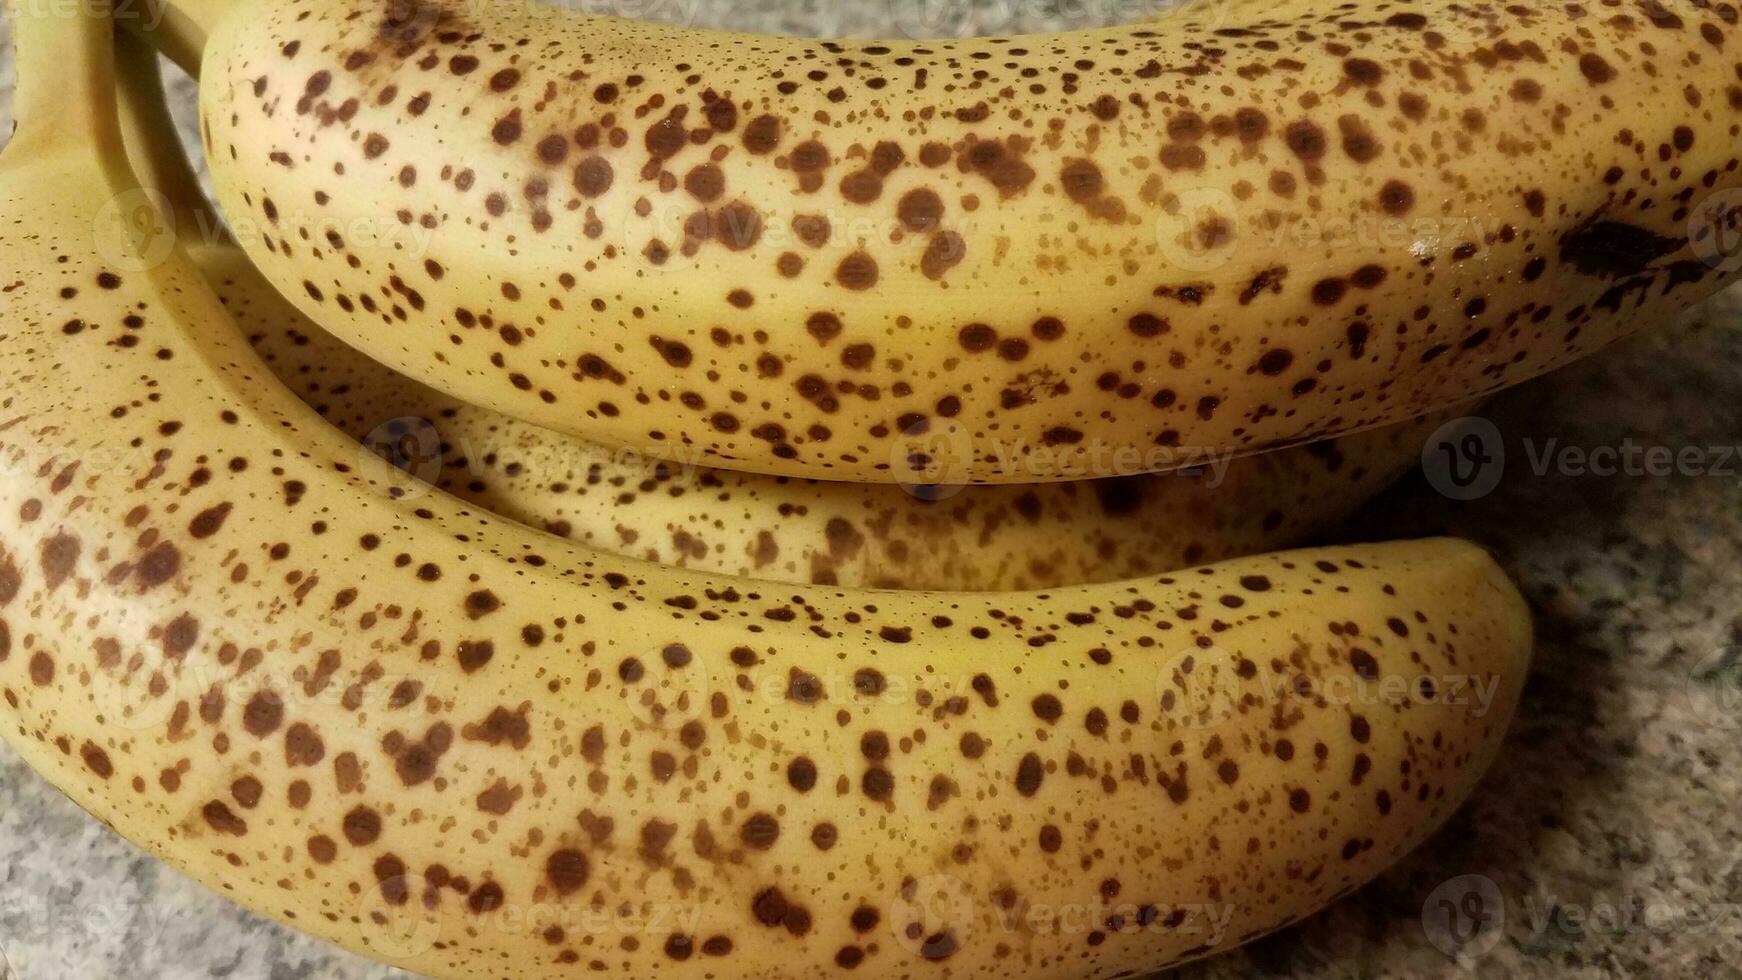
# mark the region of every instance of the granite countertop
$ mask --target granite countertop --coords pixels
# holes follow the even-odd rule
[[[1335,537],[1350,540],[1451,533],[1477,539],[1496,552],[1527,593],[1536,612],[1539,648],[1520,714],[1493,771],[1452,822],[1390,873],[1316,917],[1242,950],[1180,971],[1181,977],[1506,977],[1735,976],[1742,954],[1742,626],[1742,312],[1742,293],[1732,292],[1645,336],[1505,395],[1484,413],[1504,441],[1504,478],[1493,492],[1469,501],[1449,500],[1427,473],[1414,473]],[[373,980],[407,977],[247,913],[144,854],[84,813],[34,775],[0,742],[0,980],[8,957],[20,980],[106,977]],[[1062,16],[1048,3],[888,0],[884,3],[647,0],[624,13],[762,30],[889,37],[906,23],[931,34],[1042,28],[1138,18],[1145,1],[1059,7],[1094,16]],[[0,19],[0,133],[10,132],[10,41]],[[1620,472],[1598,476],[1603,449],[1617,453]],[[1681,462],[1666,473],[1654,465],[1665,451]]]

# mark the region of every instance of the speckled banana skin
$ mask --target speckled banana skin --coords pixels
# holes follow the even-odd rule
[[[1146,475],[1077,483],[933,488],[813,481],[673,464],[602,448],[459,401],[386,369],[333,338],[280,297],[233,243],[208,241],[215,226],[187,159],[164,134],[173,132],[154,56],[129,35],[122,38],[122,119],[125,138],[145,185],[163,192],[191,256],[264,360],[298,395],[351,436],[390,450],[400,464],[440,488],[496,513],[607,550],[669,565],[763,579],[849,586],[979,591],[1043,588],[1129,578],[1286,547],[1338,523],[1414,464],[1426,436],[1452,414],[1446,412],[1351,437],[1239,460],[1216,460],[1200,474]]]
[[[329,420],[360,439],[413,447],[395,457],[448,492],[501,515],[613,552],[680,567],[782,581],[911,589],[1010,590],[1118,580],[1285,547],[1337,524],[1417,462],[1425,439],[1451,412],[1337,440],[1229,461],[1195,474],[1144,475],[1073,483],[937,489],[812,481],[671,464],[602,449],[450,398],[377,365],[309,323],[255,275],[245,254],[225,247],[196,252],[198,262],[269,367]]]
[[[719,466],[829,479],[1022,483],[1168,468],[1182,452],[1249,452],[1397,421],[1523,381],[1668,315],[1727,282],[1689,248],[1689,221],[1713,192],[1742,186],[1735,149],[1742,104],[1733,6],[1640,0],[1473,7],[1430,3],[1225,0],[1192,4],[1154,23],[1049,36],[908,42],[831,41],[698,31],[508,3],[446,5],[439,0],[241,0],[209,6],[201,92],[206,144],[222,205],[265,274],[317,322],[385,363],[467,400],[604,444]]]
[[[776,586],[649,565],[527,530],[438,493],[407,500],[412,479],[356,447],[274,380],[182,253],[153,254],[161,235],[146,222],[106,221],[109,204],[134,200],[113,112],[108,21],[14,3],[22,126],[0,161],[0,321],[8,354],[0,370],[0,731],[36,768],[98,817],[230,897],[300,928],[435,977],[887,977],[1111,977],[1221,950],[1302,916],[1379,872],[1453,811],[1495,752],[1525,675],[1531,636],[1523,600],[1483,551],[1446,540],[1282,553],[1148,579],[1046,592],[976,595]]]

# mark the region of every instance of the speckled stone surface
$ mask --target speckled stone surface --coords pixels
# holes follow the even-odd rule
[[[1677,323],[1504,396],[1485,414],[1502,438],[1503,478],[1493,493],[1460,503],[1438,492],[1440,467],[1410,477],[1335,537],[1348,541],[1453,532],[1493,548],[1524,588],[1536,612],[1540,647],[1520,715],[1495,768],[1461,814],[1391,873],[1320,915],[1251,947],[1180,971],[1191,978],[1272,977],[1742,977],[1742,535],[1742,295],[1731,293]],[[74,807],[0,746],[0,978],[8,956],[20,980],[88,978],[382,980],[410,975],[375,965],[242,911],[155,861]],[[1155,0],[991,0],[970,8],[945,0],[880,2],[623,0],[622,13],[760,30],[888,37],[905,24],[927,34],[1082,26],[1148,16]],[[10,132],[10,43],[0,18],[0,133]],[[1600,475],[1605,450],[1615,453],[1620,472]],[[1657,467],[1666,452],[1682,465]]]

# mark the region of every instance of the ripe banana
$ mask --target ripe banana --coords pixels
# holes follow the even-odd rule
[[[1049,484],[912,489],[890,485],[825,482],[683,466],[598,447],[446,397],[382,368],[308,323],[266,284],[250,279],[246,255],[232,250],[200,263],[267,364],[305,400],[354,437],[393,448],[396,459],[444,490],[493,512],[605,550],[673,566],[767,580],[889,588],[982,591],[1044,588],[1118,580],[1290,546],[1338,524],[1416,463],[1426,437],[1455,411],[1341,439],[1238,460],[1221,460],[1201,473],[1146,475]]]
[[[443,494],[403,500],[412,478],[368,456],[272,379],[192,265],[139,203],[115,116],[109,22],[84,8],[13,2],[20,127],[0,161],[0,318],[9,356],[0,363],[0,731],[34,767],[93,813],[194,876],[259,911],[371,955],[440,977],[797,977],[829,974],[1078,977],[1138,972],[1229,947],[1301,916],[1381,870],[1451,813],[1495,753],[1528,666],[1530,619],[1518,593],[1480,549],[1446,540],[1315,550],[1243,559],[1178,575],[1038,593],[937,594],[765,585],[612,557],[475,512]]]
[[[206,145],[221,204],[262,271],[311,318],[386,364],[469,401],[605,444],[690,462],[844,481],[1026,482],[1165,469],[1211,453],[1256,451],[1413,417],[1543,373],[1714,291],[1735,276],[1689,227],[1733,223],[1738,209],[1711,195],[1742,187],[1733,140],[1742,102],[1729,48],[1740,42],[1727,8],[1660,0],[1484,7],[1365,0],[1329,8],[1316,0],[1219,0],[1189,4],[1161,22],[1048,36],[919,42],[860,42],[748,36],[581,15],[523,2],[467,6],[429,0],[240,0],[190,5],[205,32],[201,93]]]
[[[600,548],[668,565],[785,581],[897,588],[997,591],[1117,580],[1286,547],[1341,521],[1416,462],[1425,437],[1450,415],[1444,412],[1360,435],[1238,460],[1219,460],[1201,475],[1145,475],[1090,482],[991,487],[916,488],[789,479],[672,464],[597,447],[444,395],[370,361],[313,324],[265,283],[233,242],[211,240],[220,223],[209,213],[189,163],[174,140],[155,57],[126,35],[121,46],[123,131],[145,185],[163,193],[192,257],[267,364],[300,397],[353,437],[387,448],[404,466],[441,488],[488,510]]]

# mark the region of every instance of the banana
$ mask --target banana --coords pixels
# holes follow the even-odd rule
[[[663,564],[768,580],[890,588],[995,591],[1111,581],[1286,547],[1336,526],[1414,465],[1427,437],[1462,408],[1340,439],[1216,464],[1202,471],[1023,486],[916,487],[812,481],[674,464],[598,447],[452,399],[375,364],[309,322],[255,274],[245,254],[228,247],[195,254],[202,269],[272,371],[331,422],[360,440],[392,450],[392,457],[439,488],[495,513],[605,550]]]
[[[1351,437],[1218,464],[1192,474],[1145,475],[1053,484],[927,488],[811,481],[673,464],[597,447],[445,397],[380,367],[308,323],[268,287],[250,293],[246,256],[230,251],[228,273],[201,263],[269,367],[332,422],[369,444],[390,446],[401,463],[442,489],[485,509],[608,551],[668,565],[768,580],[887,588],[996,591],[1112,581],[1286,547],[1339,524],[1416,463],[1428,434],[1459,412],[1449,412]]]
[[[203,34],[201,106],[218,199],[265,275],[315,321],[380,361],[465,400],[613,447],[731,468],[855,481],[1021,483],[1160,470],[1225,452],[1247,453],[1390,423],[1500,389],[1565,363],[1710,293],[1736,277],[1713,232],[1736,223],[1734,138],[1742,97],[1727,48],[1740,42],[1727,8],[1667,0],[1493,8],[1370,0],[1330,8],[1315,0],[1205,0],[1151,23],[1046,36],[907,42],[761,37],[573,14],[522,1],[471,7],[432,0],[209,0],[188,5]]]
[[[1118,580],[1288,546],[1340,522],[1413,464],[1427,435],[1456,411],[1338,440],[1240,460],[1220,460],[1199,475],[1173,474],[1027,486],[917,487],[813,481],[682,466],[594,446],[451,398],[384,368],[331,337],[278,295],[232,242],[212,240],[221,223],[209,213],[186,158],[177,151],[155,58],[122,37],[122,123],[144,185],[162,192],[191,256],[268,365],[304,400],[353,437],[383,448],[413,473],[487,510],[604,549],[664,564],[772,580],[895,588],[997,591]]]
[[[41,774],[122,833],[246,906],[380,959],[441,978],[807,976],[1107,977],[1222,951],[1306,914],[1382,870],[1452,813],[1497,751],[1529,664],[1530,620],[1521,597],[1484,551],[1450,539],[1332,548],[1247,558],[1161,577],[1035,593],[920,593],[752,583],[608,555],[480,513],[368,455],[274,380],[153,212],[128,169],[114,109],[110,23],[87,7],[12,2],[21,126],[0,158],[0,531],[0,732]]]

